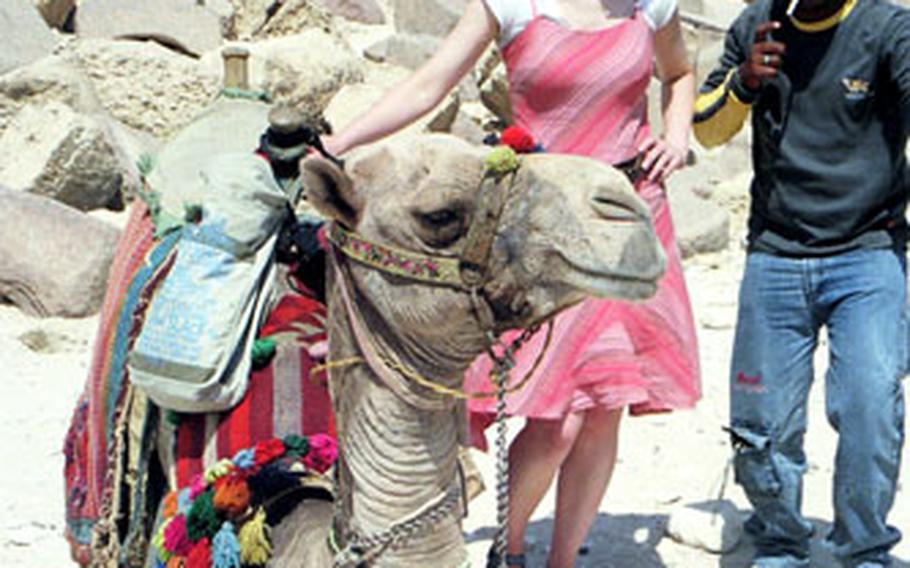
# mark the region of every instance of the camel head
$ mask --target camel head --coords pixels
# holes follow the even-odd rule
[[[648,210],[623,174],[593,159],[563,155],[533,154],[521,156],[521,164],[512,182],[504,180],[497,190],[508,192],[494,236],[482,290],[497,331],[525,326],[545,319],[588,296],[638,300],[652,296],[665,265],[664,255],[654,232]],[[474,213],[488,149],[475,147],[452,136],[435,135],[401,139],[366,148],[351,156],[344,171],[321,157],[307,158],[302,165],[309,201],[319,210],[370,241],[434,257],[458,258],[462,253]],[[356,263],[349,263],[353,281],[380,313],[391,329],[404,330],[405,341],[437,346],[443,356],[470,361],[483,347],[483,335],[473,314],[469,295],[452,287],[428,285]]]

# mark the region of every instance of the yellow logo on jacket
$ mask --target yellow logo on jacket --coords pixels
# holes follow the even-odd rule
[[[862,98],[868,96],[871,90],[869,81],[856,78],[842,78],[842,84],[846,91],[847,98]]]

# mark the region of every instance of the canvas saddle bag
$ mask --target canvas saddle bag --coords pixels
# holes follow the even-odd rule
[[[259,156],[249,153],[220,155],[206,161],[198,170],[198,179],[193,181],[193,197],[201,206],[201,219],[182,225],[174,264],[155,289],[127,362],[130,380],[147,393],[150,399],[160,406],[183,412],[213,412],[228,409],[240,401],[246,390],[252,362],[252,347],[271,300],[275,275],[275,246],[281,226],[292,211],[288,196],[275,181],[269,164]],[[149,181],[154,189],[154,170]]]

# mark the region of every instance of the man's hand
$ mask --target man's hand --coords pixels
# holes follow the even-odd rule
[[[775,77],[779,71],[786,48],[785,44],[770,39],[771,32],[780,28],[781,24],[775,21],[761,23],[757,28],[753,44],[748,59],[739,68],[739,79],[745,87],[752,90],[759,90],[763,80]]]

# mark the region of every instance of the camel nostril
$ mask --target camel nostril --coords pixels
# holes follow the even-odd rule
[[[601,218],[611,221],[621,221],[632,222],[640,220],[640,215],[630,207],[616,200],[602,196],[596,196],[592,198],[592,207]]]

